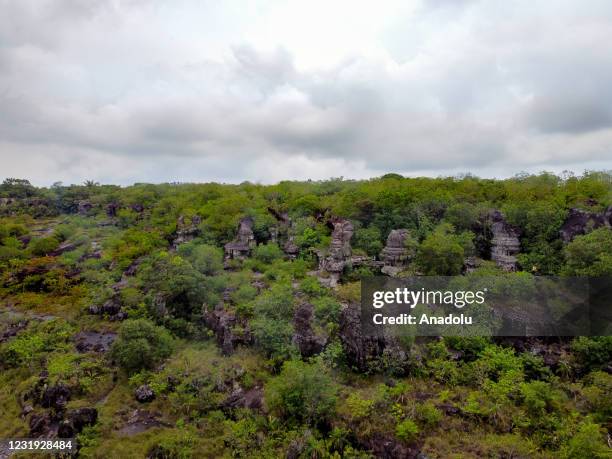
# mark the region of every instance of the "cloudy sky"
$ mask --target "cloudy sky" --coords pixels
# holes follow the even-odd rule
[[[106,183],[181,181],[272,182],[284,179],[363,178],[390,172],[437,176],[471,172],[484,177],[506,177],[522,171],[612,169],[612,3],[608,1],[471,1],[467,0],[287,1],[125,0],[0,0],[0,179],[11,176],[30,179],[34,184],[77,183],[90,178]]]

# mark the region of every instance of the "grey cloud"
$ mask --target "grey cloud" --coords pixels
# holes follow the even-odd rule
[[[557,17],[549,21],[526,5],[504,6],[501,13],[485,2],[466,2],[461,13],[444,1],[429,2],[401,28],[396,20],[383,42],[395,42],[386,55],[371,56],[358,50],[333,66],[299,68],[295,53],[281,44],[264,51],[237,35],[235,41],[223,39],[222,56],[208,54],[190,41],[175,43],[156,2],[51,2],[0,2],[3,11],[11,13],[0,20],[0,158],[10,175],[32,177],[43,183],[79,181],[82,175],[112,182],[182,180],[271,180],[353,174],[362,177],[388,171],[441,174],[467,171],[505,176],[524,169],[558,169],[593,164],[611,167],[612,95],[607,89],[612,78],[612,58],[602,44],[612,39],[612,15],[605,4],[593,2],[573,23],[570,6],[563,4]],[[401,43],[410,40],[418,45],[401,50]],[[129,29],[148,23],[151,29]]]

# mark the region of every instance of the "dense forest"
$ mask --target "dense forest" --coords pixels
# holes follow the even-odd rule
[[[38,437],[78,439],[78,457],[191,458],[211,457],[364,458],[608,458],[612,456],[612,337],[530,338],[457,337],[374,340],[360,332],[358,313],[361,278],[372,275],[612,276],[612,172],[586,172],[582,175],[524,174],[503,181],[472,177],[406,178],[394,173],[364,181],[337,179],[274,184],[136,184],[126,188],[87,181],[82,185],[34,187],[27,180],[5,179],[0,188],[0,438]]]

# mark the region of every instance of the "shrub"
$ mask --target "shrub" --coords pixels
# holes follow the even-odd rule
[[[269,264],[278,259],[283,258],[283,253],[279,246],[275,243],[269,243],[267,244],[262,244],[258,246],[254,249],[253,255],[256,260],[262,263]]]
[[[0,346],[0,361],[3,366],[13,367],[30,364],[41,358],[45,353],[60,350],[66,350],[69,346],[69,342],[74,332],[74,328],[67,323],[61,320],[54,320],[36,324],[25,332],[18,335],[16,338],[5,343]]]
[[[532,381],[528,383],[522,383],[520,386],[521,394],[528,411],[532,416],[536,417],[559,408],[561,399],[561,394],[553,389],[550,384],[542,381]]]
[[[406,419],[397,424],[395,432],[397,437],[401,440],[408,443],[413,442],[417,438],[419,431],[417,424],[411,419]]]
[[[309,277],[304,278],[300,284],[300,289],[306,294],[310,296],[323,296],[326,292],[325,286],[324,288],[316,277],[309,276]]]
[[[587,401],[589,410],[593,416],[595,421],[605,421],[612,418],[612,375],[601,371],[595,371],[587,376],[585,379],[588,384],[582,391],[583,395]]]
[[[190,243],[180,245],[178,249],[178,253],[185,258],[189,260],[194,268],[203,274],[208,275],[213,275],[223,269],[223,253],[221,249],[214,246],[203,244],[197,244],[192,242]]]
[[[565,247],[566,265],[564,270],[565,274],[579,276],[604,276],[612,274],[612,231],[608,228],[599,228],[586,235],[578,236]]]
[[[274,363],[280,363],[291,358],[296,355],[297,350],[292,343],[292,339],[294,330],[290,322],[283,320],[277,320],[264,317],[258,317],[251,321],[251,327],[256,345],[265,353],[268,358],[272,359]]]
[[[425,239],[419,248],[416,260],[417,264],[424,274],[429,275],[455,275],[460,273],[463,266],[464,258],[473,248],[472,238],[473,234],[465,232],[459,235],[455,235],[452,225],[446,224],[441,224],[436,230]]]
[[[434,426],[440,422],[443,416],[441,411],[431,402],[426,402],[416,406],[416,415],[418,420],[424,424],[428,426]]]
[[[276,283],[268,290],[254,300],[254,312],[257,317],[263,317],[286,320],[292,320],[293,316],[293,306],[294,300],[293,291],[291,285],[287,283]]]
[[[366,228],[361,228],[356,231],[354,236],[355,244],[354,243],[355,248],[362,248],[369,256],[376,256],[379,254],[383,247],[380,230],[374,226]]]
[[[575,339],[571,345],[571,349],[575,354],[578,361],[582,366],[585,371],[589,371],[593,369],[598,368],[610,361],[612,358],[612,336],[590,337],[581,336]]]
[[[37,256],[43,256],[57,249],[60,243],[56,237],[50,236],[52,237],[47,237],[35,239],[30,245],[31,253]]]
[[[562,451],[562,456],[571,459],[581,459],[610,458],[610,450],[605,444],[603,438],[604,435],[603,430],[599,425],[586,420],[579,428],[577,433],[571,438],[566,446]]]
[[[129,373],[133,373],[145,369],[151,369],[163,359],[168,357],[171,354],[173,346],[173,340],[171,336],[165,328],[155,325],[147,319],[137,319],[135,320],[127,320],[121,325],[117,339],[113,344],[111,351],[111,355],[118,361],[119,365]]]
[[[275,377],[266,384],[265,391],[266,402],[271,411],[286,419],[314,425],[328,420],[335,412],[337,400],[337,388],[323,364],[316,363],[310,364],[295,360],[285,362],[279,376]]]
[[[321,324],[333,323],[337,323],[340,315],[341,305],[338,301],[333,298],[324,296],[324,297],[313,299],[312,303],[314,307],[315,320]]]

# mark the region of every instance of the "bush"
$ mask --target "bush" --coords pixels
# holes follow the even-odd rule
[[[0,346],[0,363],[6,367],[16,367],[22,365],[28,365],[33,363],[49,352],[63,350],[67,350],[70,346],[69,342],[74,333],[74,328],[63,320],[52,320],[47,322],[37,323],[31,328],[17,336],[16,338],[5,343]]]
[[[581,459],[610,458],[610,450],[605,444],[603,439],[604,435],[603,429],[597,424],[587,421],[579,427],[578,431],[570,440],[562,452],[562,456],[569,459]]]
[[[418,420],[427,426],[433,427],[441,421],[443,416],[441,411],[431,402],[427,402],[422,404],[417,405],[416,410],[416,415]]]
[[[473,234],[468,232],[459,235],[455,235],[452,225],[446,224],[441,224],[436,230],[425,239],[419,248],[416,260],[417,264],[425,275],[456,275],[460,273],[463,266],[465,256],[469,254],[473,249],[473,244],[472,242]]]
[[[207,275],[213,275],[219,272],[223,269],[223,253],[221,249],[214,246],[202,244],[197,244],[192,242],[190,243],[179,245],[178,252],[179,254],[190,261],[193,267],[201,273]]]
[[[314,307],[314,315],[317,322],[322,325],[330,323],[337,323],[339,319],[341,308],[341,304],[333,298],[324,296],[324,297],[313,299],[312,303]]]
[[[269,264],[278,259],[283,258],[283,253],[278,244],[274,243],[270,243],[266,244],[262,244],[258,246],[254,249],[253,254],[254,258],[258,261],[265,264]]]
[[[113,344],[111,351],[111,355],[119,364],[123,368],[129,373],[133,373],[145,369],[151,369],[163,359],[167,358],[171,354],[173,346],[173,340],[171,336],[165,328],[154,325],[151,321],[144,319],[137,319],[135,320],[127,320],[121,325],[117,339]]]
[[[52,237],[39,238],[34,240],[30,245],[30,250],[33,255],[39,256],[43,256],[57,249],[60,243],[56,237],[50,236]]]
[[[327,370],[322,364],[316,363],[310,364],[295,360],[286,362],[285,363],[279,376],[275,377],[266,384],[265,391],[266,402],[270,410],[288,420],[306,423],[310,425],[315,425],[326,421],[332,417],[335,412],[337,400],[337,389]]]
[[[323,296],[326,292],[325,286],[324,288],[316,277],[309,276],[309,277],[304,278],[300,284],[300,289],[306,294],[310,296]]]
[[[565,247],[566,265],[564,271],[565,274],[579,276],[607,276],[612,275],[612,231],[608,228],[600,228],[586,235],[578,236]]]
[[[264,317],[258,317],[251,321],[251,327],[256,345],[265,353],[268,358],[272,359],[274,364],[279,364],[297,355],[297,350],[292,343],[292,339],[294,330],[290,322],[283,320],[277,320]]]
[[[362,249],[370,256],[377,256],[381,251],[383,247],[380,230],[374,226],[366,228],[361,228],[356,231],[354,237],[355,242],[354,247]]]
[[[588,337],[582,336],[575,339],[571,345],[571,350],[574,352],[579,363],[586,372],[599,368],[608,363],[612,358],[612,336],[594,337]]]
[[[419,431],[417,424],[411,419],[406,419],[397,424],[395,433],[398,438],[403,441],[408,443],[413,442],[417,438]]]

